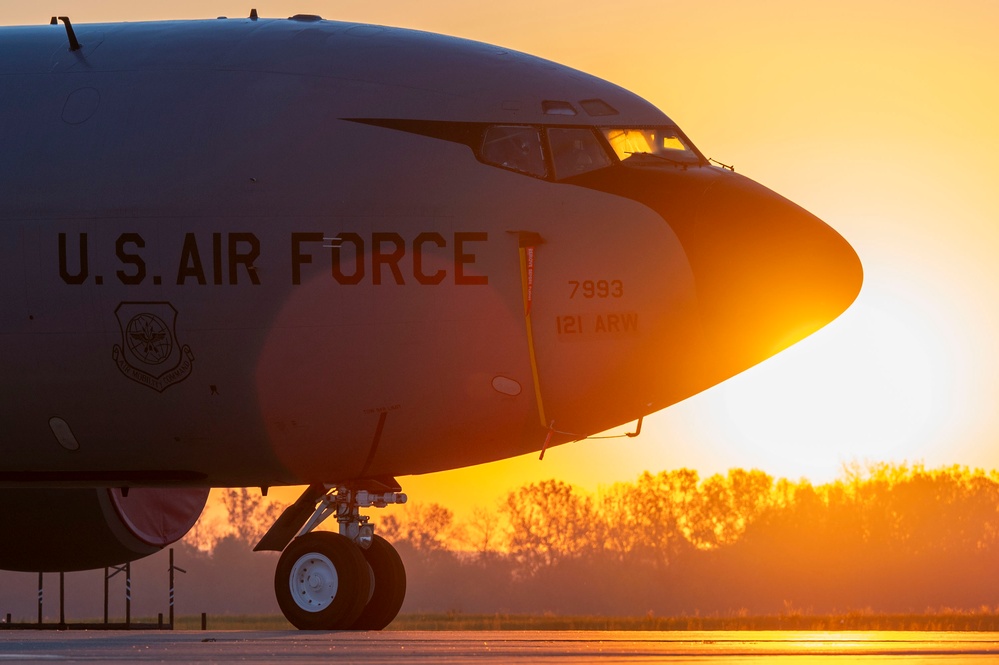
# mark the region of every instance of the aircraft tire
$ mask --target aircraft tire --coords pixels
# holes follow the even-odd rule
[[[357,619],[364,609],[370,594],[370,576],[367,563],[359,548],[347,538],[336,533],[316,531],[294,539],[282,553],[275,572],[275,591],[278,603],[284,615],[295,627],[305,630],[347,630]]]
[[[375,535],[369,547],[360,550],[370,569],[373,585],[369,600],[360,615],[349,628],[353,630],[382,630],[396,617],[404,601],[406,592],[406,574],[404,565],[398,553],[392,545],[382,537]]]

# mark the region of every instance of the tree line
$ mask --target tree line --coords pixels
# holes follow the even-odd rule
[[[408,592],[403,612],[447,612],[670,617],[838,614],[971,612],[999,615],[999,473],[954,466],[930,470],[921,465],[878,464],[846,467],[838,480],[824,484],[776,479],[760,471],[738,469],[704,478],[689,468],[642,474],[633,482],[617,483],[592,494],[556,479],[526,484],[507,493],[491,508],[477,507],[460,520],[445,505],[415,502],[388,516],[373,515],[379,533],[394,543],[407,566]],[[252,547],[282,509],[243,488],[216,493],[225,515],[208,515],[176,548],[177,564],[188,572],[177,577],[177,602],[180,613],[277,614],[271,586],[276,553],[252,553]],[[134,563],[133,596],[137,613],[163,611],[166,552]],[[35,613],[36,574],[1,573],[3,610],[29,618]],[[67,583],[75,616],[98,615],[102,574],[74,573]]]
[[[557,479],[527,484],[509,493],[494,511],[477,510],[466,520],[455,520],[450,510],[435,504],[411,506],[405,514],[381,520],[380,533],[394,542],[408,565],[411,592],[405,610],[438,610],[673,615],[707,613],[754,614],[834,613],[847,611],[910,612],[999,608],[999,473],[956,466],[930,470],[921,465],[876,464],[846,467],[838,480],[822,485],[774,478],[758,470],[735,469],[705,478],[689,468],[640,475],[635,482],[615,484],[591,495]]]

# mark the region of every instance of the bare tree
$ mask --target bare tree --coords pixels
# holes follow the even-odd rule
[[[532,573],[543,567],[550,566],[567,559],[574,559],[594,550],[602,542],[597,517],[591,497],[583,495],[567,483],[554,479],[526,485],[508,494],[504,509],[509,521],[508,541],[511,553]]]
[[[228,534],[237,540],[247,544],[255,544],[266,532],[280,515],[283,510],[283,506],[275,502],[265,500],[262,494],[252,494],[247,488],[225,489],[221,495],[221,501],[228,514],[230,530]]]
[[[474,550],[480,559],[484,559],[498,551],[503,535],[501,528],[501,513],[497,510],[488,510],[480,506],[476,506],[472,509],[470,517],[458,527],[459,539]]]
[[[381,520],[378,533],[394,543],[406,542],[415,550],[427,553],[449,549],[449,540],[455,537],[455,525],[452,511],[438,503],[422,504],[413,502],[406,505],[400,516],[390,515]]]

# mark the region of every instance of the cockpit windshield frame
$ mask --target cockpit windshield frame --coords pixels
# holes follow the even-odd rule
[[[460,122],[448,121],[358,118],[349,120],[436,138],[466,145],[481,163],[522,175],[551,182],[566,181],[583,174],[619,165],[641,168],[683,168],[708,166],[709,162],[683,132],[675,124],[572,123]],[[616,151],[608,137],[608,132],[634,131],[654,135],[657,131],[683,147],[661,155],[641,150]]]
[[[666,163],[682,167],[707,165],[708,161],[676,125],[646,125],[624,126],[600,126],[600,132],[615,155],[618,161],[630,166],[642,166]]]
[[[474,148],[478,159],[484,163],[540,179],[559,181],[587,172],[621,164],[632,167],[661,167],[665,165],[683,168],[708,165],[708,161],[676,125],[646,125],[516,124],[486,125],[482,132],[482,142]],[[536,136],[536,149],[540,151],[544,167],[539,169],[539,160],[532,159],[530,168],[523,167],[518,161],[494,155],[489,138],[495,135],[497,129],[510,133],[518,130]],[[615,132],[633,134],[630,141],[614,143]]]

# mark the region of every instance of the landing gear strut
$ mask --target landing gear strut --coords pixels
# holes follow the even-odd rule
[[[394,491],[377,493],[345,486],[321,487],[313,486],[281,516],[255,549],[279,549],[287,544],[279,560],[275,575],[275,591],[279,606],[286,617],[296,628],[315,630],[380,630],[395,618],[404,600],[406,587],[405,569],[398,554],[388,541],[376,535],[368,517],[360,515],[360,508],[381,507],[395,503],[405,503],[407,495]],[[339,524],[339,533],[312,531],[333,514]],[[288,544],[289,535],[304,521],[296,537]],[[306,520],[311,505],[311,516]]]

